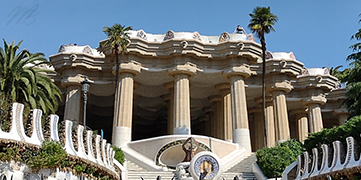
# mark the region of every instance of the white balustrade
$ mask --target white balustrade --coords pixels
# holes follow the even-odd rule
[[[319,157],[317,148],[313,148],[312,150],[313,154],[312,163],[311,173],[309,177],[314,177],[319,175],[320,171],[318,167],[318,158],[319,160],[318,155]]]
[[[96,135],[95,144],[93,142],[93,132],[89,130],[87,132],[86,141],[84,144],[84,126],[78,125],[76,133],[77,133],[77,150],[75,150],[73,142],[72,132],[73,126],[73,122],[69,120],[65,120],[65,140],[64,149],[68,154],[82,158],[91,161],[111,170],[115,173],[114,163],[114,159],[115,151],[111,148],[111,144],[107,143],[107,140],[101,138],[100,135]],[[32,112],[32,130],[31,137],[28,137],[25,132],[26,131],[23,124],[23,113],[24,105],[19,103],[14,103],[12,106],[12,110],[11,127],[9,132],[2,131],[0,127],[0,138],[5,139],[38,145],[41,145],[44,140],[45,140],[43,130],[41,123],[42,111],[35,108]],[[60,142],[58,124],[60,118],[56,115],[50,115],[49,121],[51,122],[48,125],[50,129],[50,136],[50,140]],[[95,155],[93,147],[95,145],[95,150],[96,154]],[[87,151],[86,153],[85,147],[87,147]],[[119,167],[119,164],[115,165]]]
[[[324,174],[328,174],[331,170],[332,168],[333,167],[329,165],[330,163],[329,158],[330,160],[329,153],[328,145],[324,144],[321,146],[323,154],[322,160],[322,164],[320,170],[320,175]]]
[[[332,155],[328,145],[324,144],[321,146],[322,150],[322,159],[319,163],[319,156],[317,148],[312,149],[313,155],[309,156],[308,152],[304,152],[302,156],[297,156],[297,162],[295,178],[296,180],[313,179],[320,177],[324,177],[336,172],[346,171],[346,173],[349,169],[356,168],[361,168],[361,155],[359,151],[357,151],[357,146],[354,137],[346,137],[347,148],[346,153],[340,141],[333,141],[333,151]],[[312,162],[312,167],[310,170],[309,167],[311,160]],[[283,179],[287,179],[287,177],[283,177]],[[321,166],[318,166],[321,162]],[[330,163],[332,159],[332,163]]]

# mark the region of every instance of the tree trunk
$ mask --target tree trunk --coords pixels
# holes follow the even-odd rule
[[[116,69],[116,73],[115,77],[116,75],[115,82],[115,93],[117,90],[118,85],[119,73],[119,66],[118,51],[118,46],[116,43],[114,47],[115,49],[115,61]]]
[[[266,113],[266,109],[265,111],[266,105],[265,89],[266,90],[265,84],[266,66],[266,56],[265,58],[266,50],[266,44],[264,35],[263,33],[260,37],[261,44],[262,48],[262,111],[264,124],[265,142],[265,147],[268,147],[267,136],[267,131]]]

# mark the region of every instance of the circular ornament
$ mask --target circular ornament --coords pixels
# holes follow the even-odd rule
[[[222,165],[220,164],[220,160],[218,156],[211,152],[207,151],[203,151],[196,154],[191,160],[189,170],[193,178],[199,180],[201,175],[203,179],[207,180],[218,179],[222,173]]]

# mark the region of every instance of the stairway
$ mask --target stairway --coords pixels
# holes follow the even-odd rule
[[[232,167],[222,174],[219,180],[233,180],[235,176],[238,176],[239,180],[256,180],[256,178],[253,172],[252,171],[252,165],[256,160],[256,158],[254,154],[252,154],[241,161]],[[141,180],[142,178],[145,180],[156,180],[158,176],[160,176],[162,180],[170,180],[172,179],[174,175],[174,171],[158,171],[154,172],[148,171],[140,167],[134,163],[128,160],[127,159],[128,179],[129,180]]]
[[[128,180],[141,180],[142,178],[145,180],[156,180],[159,175],[161,178],[161,180],[171,180],[173,177],[174,176],[173,171],[156,171],[154,172],[148,171],[139,166],[132,162],[128,160],[127,160],[128,178]]]
[[[140,172],[132,171],[128,171],[128,180],[141,180],[143,178],[145,180],[156,180],[159,175],[161,178],[161,180],[171,180],[173,177],[174,176],[173,171],[160,171],[156,172],[144,171]]]
[[[251,154],[251,155],[247,157],[223,173],[220,178],[221,179],[229,180],[233,180],[235,176],[239,176],[237,177],[241,180],[255,180],[257,179],[252,171],[252,165],[256,160],[255,154]]]

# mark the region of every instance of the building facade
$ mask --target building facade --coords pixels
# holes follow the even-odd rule
[[[64,94],[64,99],[57,113],[62,119],[83,122],[83,95],[80,83],[87,77],[91,82],[86,113],[87,125],[94,130],[104,131],[105,139],[112,139],[112,144],[122,147],[133,141],[168,135],[200,135],[234,143],[250,152],[265,146],[265,138],[267,137],[267,146],[272,147],[278,142],[293,138],[303,141],[308,133],[317,132],[324,128],[343,124],[349,115],[341,105],[346,90],[339,88],[338,79],[330,75],[327,68],[306,68],[304,64],[297,60],[292,52],[267,52],[266,60],[266,122],[263,121],[262,110],[262,69],[261,46],[256,43],[252,34],[240,33],[223,33],[219,36],[204,36],[196,32],[177,32],[169,31],[164,34],[151,34],[139,30],[129,32],[130,40],[129,53],[120,57],[119,83],[115,83],[115,58],[109,49],[105,55],[88,46],[70,45],[62,45],[57,54],[50,56],[50,61],[58,74],[52,77]]]

